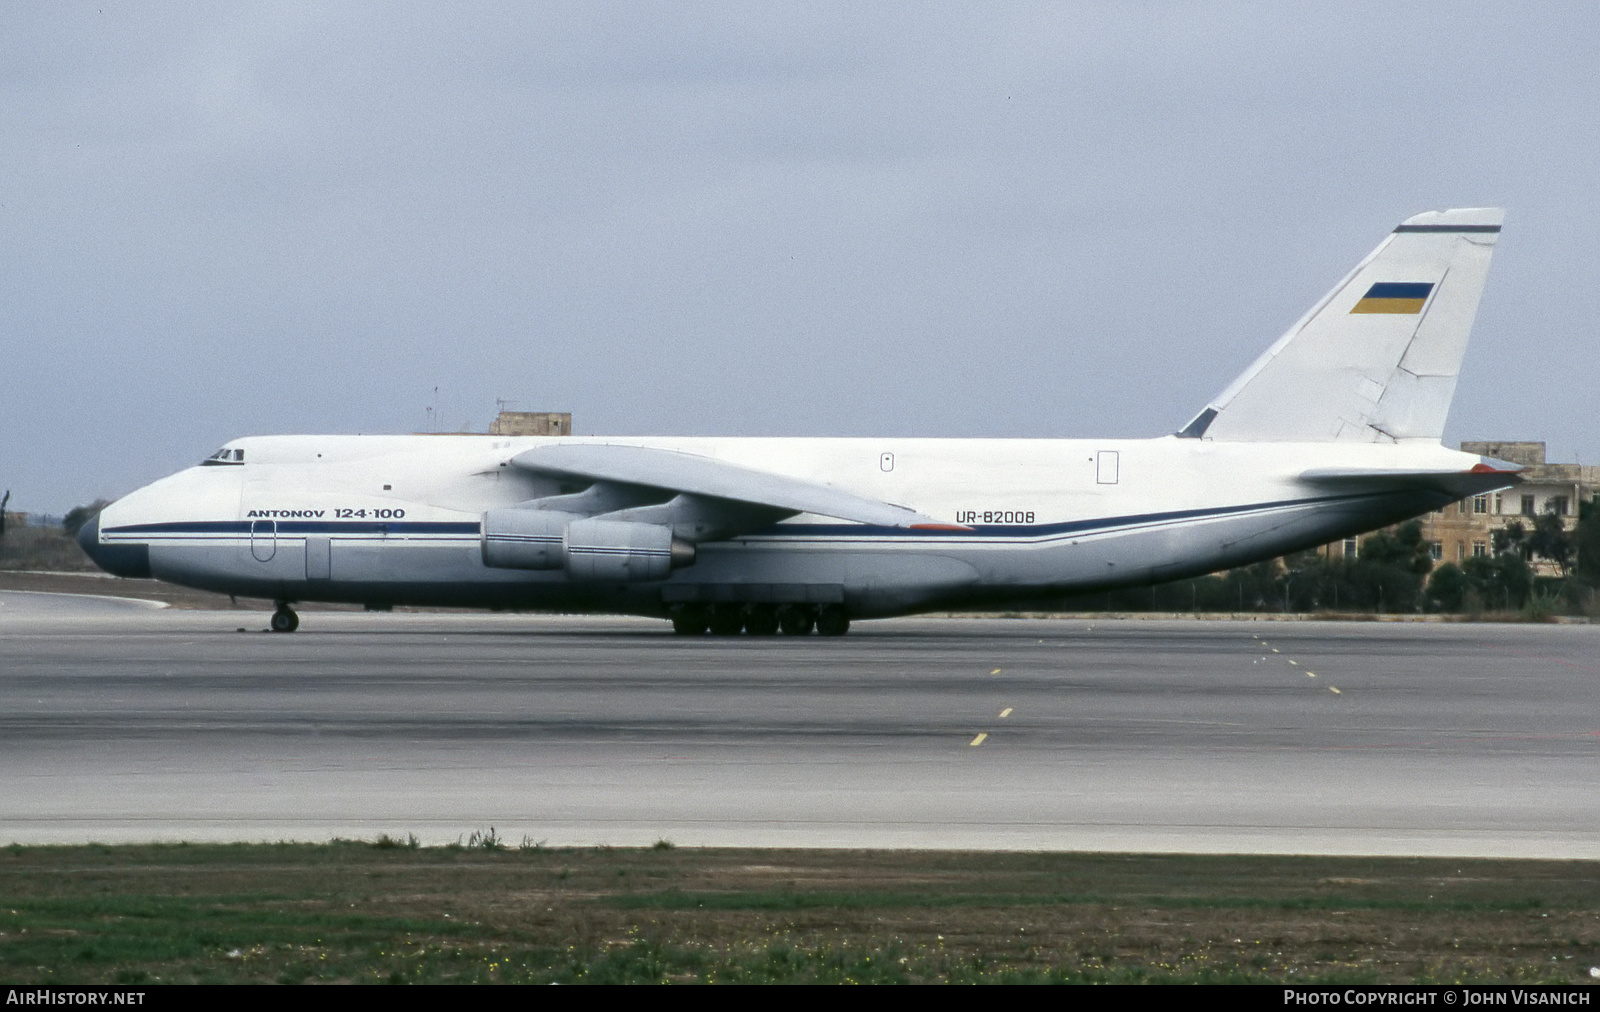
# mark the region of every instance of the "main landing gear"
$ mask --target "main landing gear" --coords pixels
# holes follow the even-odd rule
[[[294,632],[298,627],[299,621],[297,613],[285,602],[279,601],[276,605],[276,609],[270,618],[270,627],[273,632],[282,633]]]
[[[764,604],[719,603],[710,605],[688,604],[674,606],[670,612],[675,634],[683,635],[700,635],[709,632],[714,635],[729,636],[743,632],[750,635],[766,636],[781,632],[790,636],[806,636],[815,629],[820,635],[837,636],[845,634],[851,625],[848,614],[840,605]]]

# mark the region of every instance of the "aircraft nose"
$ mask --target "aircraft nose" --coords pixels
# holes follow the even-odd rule
[[[97,514],[81,527],[77,536],[77,541],[86,554],[100,567],[113,575],[129,578],[147,579],[151,577],[148,543],[101,544],[100,539],[100,528],[101,516]]]
[[[77,534],[76,540],[85,553],[94,561],[98,550],[99,526],[99,515],[97,514],[86,523],[81,526]]]

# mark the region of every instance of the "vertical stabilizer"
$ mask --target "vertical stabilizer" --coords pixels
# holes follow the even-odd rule
[[[1501,209],[1477,208],[1424,213],[1406,220],[1357,267],[1180,432],[1179,436],[1231,441],[1341,441],[1374,442],[1440,438],[1504,213]]]

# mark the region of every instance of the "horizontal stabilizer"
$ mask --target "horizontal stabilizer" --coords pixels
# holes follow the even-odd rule
[[[1298,476],[1301,481],[1325,487],[1369,490],[1374,489],[1432,487],[1459,497],[1511,486],[1520,482],[1520,473],[1526,469],[1520,465],[1485,457],[1470,469],[1458,469],[1320,468],[1304,471]]]
[[[809,513],[857,523],[905,528],[938,525],[938,521],[906,508],[856,495],[831,486],[735,465],[700,455],[634,445],[567,443],[541,446],[519,453],[510,461],[514,466],[537,473],[641,486],[774,508],[789,513]]]
[[[1476,208],[1424,213],[1402,223],[1363,262],[1177,434],[1184,437],[1234,441],[1375,442],[1440,438],[1504,213],[1499,209]]]

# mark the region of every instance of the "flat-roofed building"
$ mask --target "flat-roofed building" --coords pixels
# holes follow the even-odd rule
[[[501,410],[489,429],[489,435],[518,436],[569,436],[572,432],[572,415],[567,412],[530,412]]]
[[[570,436],[572,432],[572,415],[568,412],[526,412],[501,410],[488,429],[487,434],[501,436]],[[432,431],[413,433],[417,435],[482,435],[475,432],[444,432]]]

